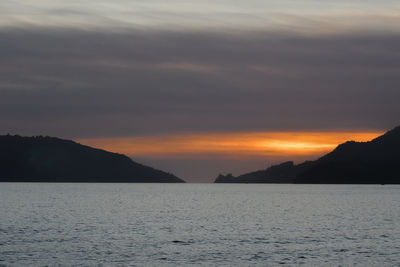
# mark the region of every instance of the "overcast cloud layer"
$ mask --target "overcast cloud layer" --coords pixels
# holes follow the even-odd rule
[[[1,0],[0,5],[0,106],[1,132],[54,135],[71,138],[78,138],[159,134],[170,132],[280,130],[387,129],[399,123],[400,106],[397,102],[400,96],[400,1],[339,0],[333,1],[301,0],[200,1],[122,0],[111,1],[99,0],[77,1],[45,0]]]
[[[143,31],[137,30],[121,33],[76,30],[36,29],[12,29],[0,30],[0,115],[2,132],[29,134],[42,133],[70,137],[121,136],[189,131],[229,131],[307,129],[386,129],[398,124],[400,91],[400,35],[375,33],[304,36],[297,34],[282,34],[275,32],[214,33],[204,32]]]
[[[330,1],[312,0],[250,0],[246,1],[230,0],[172,0],[168,1],[160,0],[116,0],[112,1],[104,0],[69,1],[59,0],[2,0],[0,4],[0,26],[49,27],[107,28],[108,30],[118,28],[141,28],[184,29],[203,28],[214,29],[218,28],[233,29],[272,29],[296,31],[315,31],[324,32],[338,30],[349,30],[353,28],[361,29],[367,27],[371,28],[389,30],[398,28],[394,22],[399,19],[400,2],[396,0],[334,0]]]

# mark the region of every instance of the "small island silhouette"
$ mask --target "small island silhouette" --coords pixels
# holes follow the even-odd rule
[[[134,182],[181,183],[185,181],[173,175],[135,162],[125,155],[113,153],[79,144],[73,141],[50,137],[23,137],[16,135],[4,135],[0,137],[0,182],[114,182],[125,182],[129,183]]]
[[[276,165],[264,170],[257,171],[245,174],[235,177],[230,174],[226,175],[220,175],[216,178],[215,183],[296,183],[337,184],[400,184],[400,126],[399,126],[368,142],[357,142],[351,141],[341,144],[331,152],[314,161],[309,161],[296,165],[291,161]]]

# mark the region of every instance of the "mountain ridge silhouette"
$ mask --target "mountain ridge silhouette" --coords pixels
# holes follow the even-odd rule
[[[138,163],[123,154],[114,153],[80,144],[71,140],[66,140],[54,137],[43,136],[29,137],[24,137],[16,135],[2,135],[0,138],[0,182],[125,182],[129,183],[134,182],[185,182],[172,174],[161,171]]]
[[[348,141],[339,145],[332,151],[314,161],[307,161],[300,164],[296,165],[291,161],[276,165],[264,170],[247,173],[236,177],[232,176],[220,175],[215,179],[215,183],[293,183],[344,184],[400,184],[400,125],[382,135],[368,142],[362,142]]]

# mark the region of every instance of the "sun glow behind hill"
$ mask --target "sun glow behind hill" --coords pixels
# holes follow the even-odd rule
[[[223,133],[183,134],[176,134],[149,136],[82,139],[77,141],[83,144],[135,157],[160,158],[210,158],[214,157],[232,159],[245,159],[257,157],[275,157],[280,158],[284,157],[303,158],[307,156],[311,157],[321,155],[333,149],[339,144],[349,140],[360,141],[368,141],[382,134],[382,132],[370,131],[372,132],[354,132],[336,131],[334,132],[257,132]]]

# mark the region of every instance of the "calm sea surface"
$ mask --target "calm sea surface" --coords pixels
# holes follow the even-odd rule
[[[400,186],[360,185],[255,185],[213,184],[56,184],[0,183],[0,266],[55,266],[59,265],[150,266],[202,265],[259,266],[283,264],[294,265],[319,265],[400,266]]]

